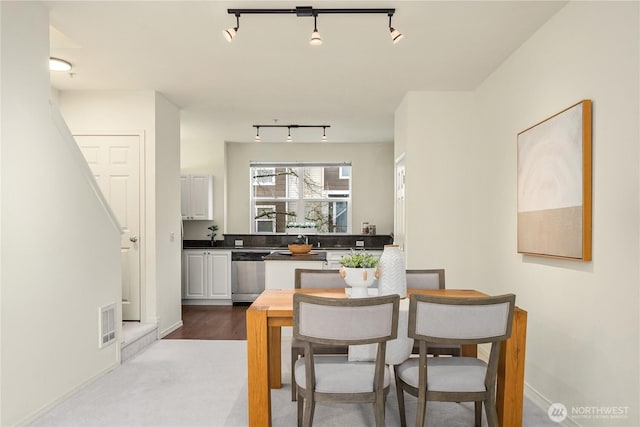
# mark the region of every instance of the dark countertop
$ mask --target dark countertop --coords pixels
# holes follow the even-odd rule
[[[272,251],[287,251],[285,246],[274,247],[272,246],[244,246],[240,247],[230,246],[223,246],[223,241],[216,241],[217,245],[211,246],[211,240],[185,240],[183,243],[183,249],[202,249],[225,250],[244,250],[255,251],[259,250]],[[368,251],[377,250],[383,251],[384,247],[370,246],[372,247],[355,247],[351,245],[334,245],[336,246],[314,247],[313,252],[317,251],[338,250],[370,250]]]
[[[284,250],[280,251],[274,252],[269,255],[264,257],[264,261],[318,261],[322,262],[326,261],[326,251],[317,251],[313,250],[307,254],[293,255],[290,251]]]

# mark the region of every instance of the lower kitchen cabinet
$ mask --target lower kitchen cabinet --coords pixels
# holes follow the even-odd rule
[[[204,300],[200,302],[206,303],[206,300],[231,300],[231,251],[203,250],[184,250],[182,263],[183,275],[182,279],[183,291],[182,299],[189,300]]]

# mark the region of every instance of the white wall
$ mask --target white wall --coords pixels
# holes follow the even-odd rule
[[[630,419],[607,420],[606,425],[638,425],[639,383],[639,263],[640,257],[639,164],[639,55],[639,2],[572,2],[551,19],[477,90],[476,125],[478,165],[492,165],[484,169],[482,187],[477,189],[478,200],[483,199],[488,208],[477,212],[479,241],[492,242],[491,250],[486,250],[477,268],[484,266],[484,275],[495,279],[485,285],[492,294],[514,290],[522,307],[529,311],[526,377],[528,385],[550,401],[572,406],[631,406]],[[515,166],[517,133],[584,98],[593,99],[593,263],[548,260],[516,254],[516,179]],[[602,425],[602,420],[580,419],[582,425]]]
[[[587,407],[630,407],[625,417],[618,419],[583,417],[567,421],[567,425],[602,426],[635,426],[640,424],[638,413],[639,392],[640,214],[639,86],[640,38],[638,2],[571,2],[543,26],[482,84],[472,94],[470,115],[442,117],[435,108],[440,96],[446,105],[457,102],[457,95],[410,93],[398,111],[400,128],[396,134],[403,136],[406,151],[423,144],[415,118],[430,115],[454,126],[470,129],[466,150],[460,150],[459,143],[465,135],[452,131],[446,137],[453,144],[448,154],[444,143],[436,144],[441,156],[461,159],[457,171],[473,179],[455,179],[446,169],[438,172],[443,189],[458,193],[457,201],[466,200],[469,225],[458,232],[460,216],[439,215],[441,234],[427,234],[434,227],[411,227],[408,232],[412,239],[432,239],[431,246],[449,247],[448,232],[460,248],[460,257],[475,273],[447,270],[447,285],[452,275],[464,281],[454,281],[455,287],[474,287],[491,294],[515,292],[519,306],[528,311],[526,370],[527,394],[546,408],[552,402],[562,402],[569,410]],[[585,98],[593,99],[593,261],[585,263],[524,256],[516,254],[516,133]],[[407,167],[408,181],[421,183],[422,175],[415,176]],[[427,149],[435,143],[427,141]]]
[[[159,93],[155,93],[155,119],[156,139],[155,143],[156,189],[156,242],[157,254],[156,271],[157,309],[159,316],[159,335],[163,336],[182,325],[181,308],[181,250],[180,223],[181,219],[180,206],[180,184],[179,180],[180,172],[180,121],[178,108]]]
[[[0,2],[1,11],[2,161],[1,167],[2,233],[1,344],[1,425],[14,425],[28,419],[118,363],[120,346],[116,343],[103,349],[98,348],[98,307],[120,301],[120,236],[90,185],[93,179],[73,139],[65,139],[53,124],[49,102],[50,92],[47,65],[49,53],[48,34],[49,30],[48,11],[38,2]]]
[[[249,161],[300,161],[329,162],[352,161],[352,234],[359,234],[361,222],[366,221],[377,226],[377,234],[390,234],[393,230],[393,144],[384,143],[370,144],[360,144],[302,143],[298,144],[276,143],[227,143],[226,151],[227,163],[227,233],[248,233],[250,225]]]
[[[180,162],[179,147],[179,111],[161,95],[153,91],[61,91],[59,97],[60,108],[73,133],[90,132],[102,133],[115,132],[137,132],[143,134],[144,144],[144,176],[145,184],[141,192],[145,201],[141,206],[142,224],[140,241],[143,260],[141,279],[142,320],[146,322],[158,322],[158,332],[163,333],[179,326],[175,319],[180,319],[180,261],[179,182],[176,171]],[[177,240],[170,242],[170,233],[174,233]],[[157,276],[162,271],[163,277]]]
[[[216,238],[221,240],[225,231],[225,157],[225,144],[224,139],[213,126],[203,129],[197,127],[198,113],[191,112],[182,110],[181,115],[181,122],[192,131],[188,133],[182,131],[180,149],[181,163],[180,167],[183,174],[202,173],[213,175],[214,179],[213,198],[213,221],[184,221],[184,240],[206,240],[210,232],[207,227],[215,223],[219,227]]]
[[[408,268],[445,268],[447,288],[470,288],[469,281],[474,279],[475,273],[469,264],[468,257],[473,255],[470,239],[472,232],[472,206],[469,199],[469,190],[477,178],[470,171],[474,163],[474,157],[469,155],[469,145],[475,143],[471,129],[472,105],[472,94],[464,92],[412,92],[406,95],[396,114],[396,158],[404,153],[405,168],[407,178],[405,184],[405,222],[406,226],[405,247]]]

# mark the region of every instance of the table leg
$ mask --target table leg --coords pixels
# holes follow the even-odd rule
[[[471,344],[469,345],[462,345],[461,348],[461,354],[459,354],[463,357],[471,357],[476,358],[477,356],[477,345],[475,344]]]
[[[524,378],[527,316],[527,312],[516,307],[514,313],[511,337],[502,344],[500,351],[496,395],[499,425],[505,427],[521,427],[523,418]]]
[[[269,358],[270,380],[270,386],[274,389],[278,389],[282,387],[281,372],[281,346],[281,327],[269,327]]]
[[[267,307],[255,307],[251,306],[246,312],[247,344],[248,376],[248,415],[249,425],[253,427],[267,427],[271,426],[271,407],[269,381],[269,347],[267,317]]]

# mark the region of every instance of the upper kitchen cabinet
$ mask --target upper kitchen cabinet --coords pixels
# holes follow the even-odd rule
[[[193,175],[181,175],[181,214],[183,220],[213,220],[213,175]]]

